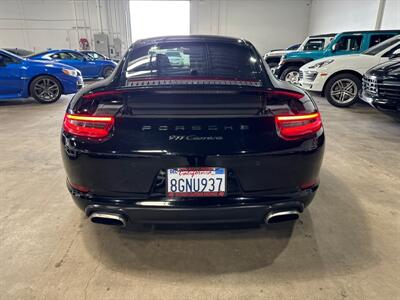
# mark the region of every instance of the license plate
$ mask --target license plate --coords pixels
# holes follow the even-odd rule
[[[212,197],[219,196],[221,197],[225,195],[226,187],[226,171],[224,168],[208,167],[203,167],[199,168],[176,168],[167,170],[167,197]]]

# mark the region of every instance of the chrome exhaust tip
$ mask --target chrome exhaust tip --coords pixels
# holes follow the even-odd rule
[[[126,221],[124,217],[118,214],[102,212],[94,212],[89,217],[92,222],[97,224],[112,225],[116,226],[125,227],[126,225]]]
[[[269,224],[274,223],[279,223],[284,222],[297,220],[299,218],[299,214],[300,214],[298,210],[289,210],[287,211],[283,211],[271,212],[266,215],[265,219],[265,223]]]

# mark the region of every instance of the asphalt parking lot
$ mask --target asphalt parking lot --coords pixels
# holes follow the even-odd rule
[[[60,156],[59,136],[60,128],[68,97],[52,105],[40,105],[32,100],[0,101],[0,146],[1,151],[0,170],[0,299],[133,299],[176,298],[196,299],[398,299],[400,295],[400,235],[400,124],[365,105],[359,104],[350,109],[334,108],[322,98],[317,99],[323,118],[327,139],[325,158],[321,172],[321,186],[314,201],[295,225],[277,224],[259,228],[145,228],[128,230],[92,224],[74,204],[65,186],[65,176]]]

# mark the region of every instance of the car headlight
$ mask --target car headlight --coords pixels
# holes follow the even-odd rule
[[[79,76],[78,75],[78,72],[76,70],[66,69],[63,68],[62,71],[64,74],[69,75],[75,77]]]
[[[313,65],[308,68],[311,69],[316,69],[324,67],[328,65],[333,62],[334,62],[334,59],[328,59],[330,60],[323,61]]]

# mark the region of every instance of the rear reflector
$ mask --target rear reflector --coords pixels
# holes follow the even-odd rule
[[[83,186],[73,183],[69,181],[68,181],[70,185],[73,189],[77,190],[83,193],[88,193],[90,190],[87,188]]]
[[[84,137],[95,138],[102,138],[108,136],[114,124],[114,116],[90,116],[70,114],[65,114],[63,126],[65,131],[71,134]]]
[[[299,115],[275,116],[275,120],[276,126],[278,133],[283,139],[290,140],[294,140],[306,137],[317,132],[322,128],[322,122],[319,111],[315,113]]]

